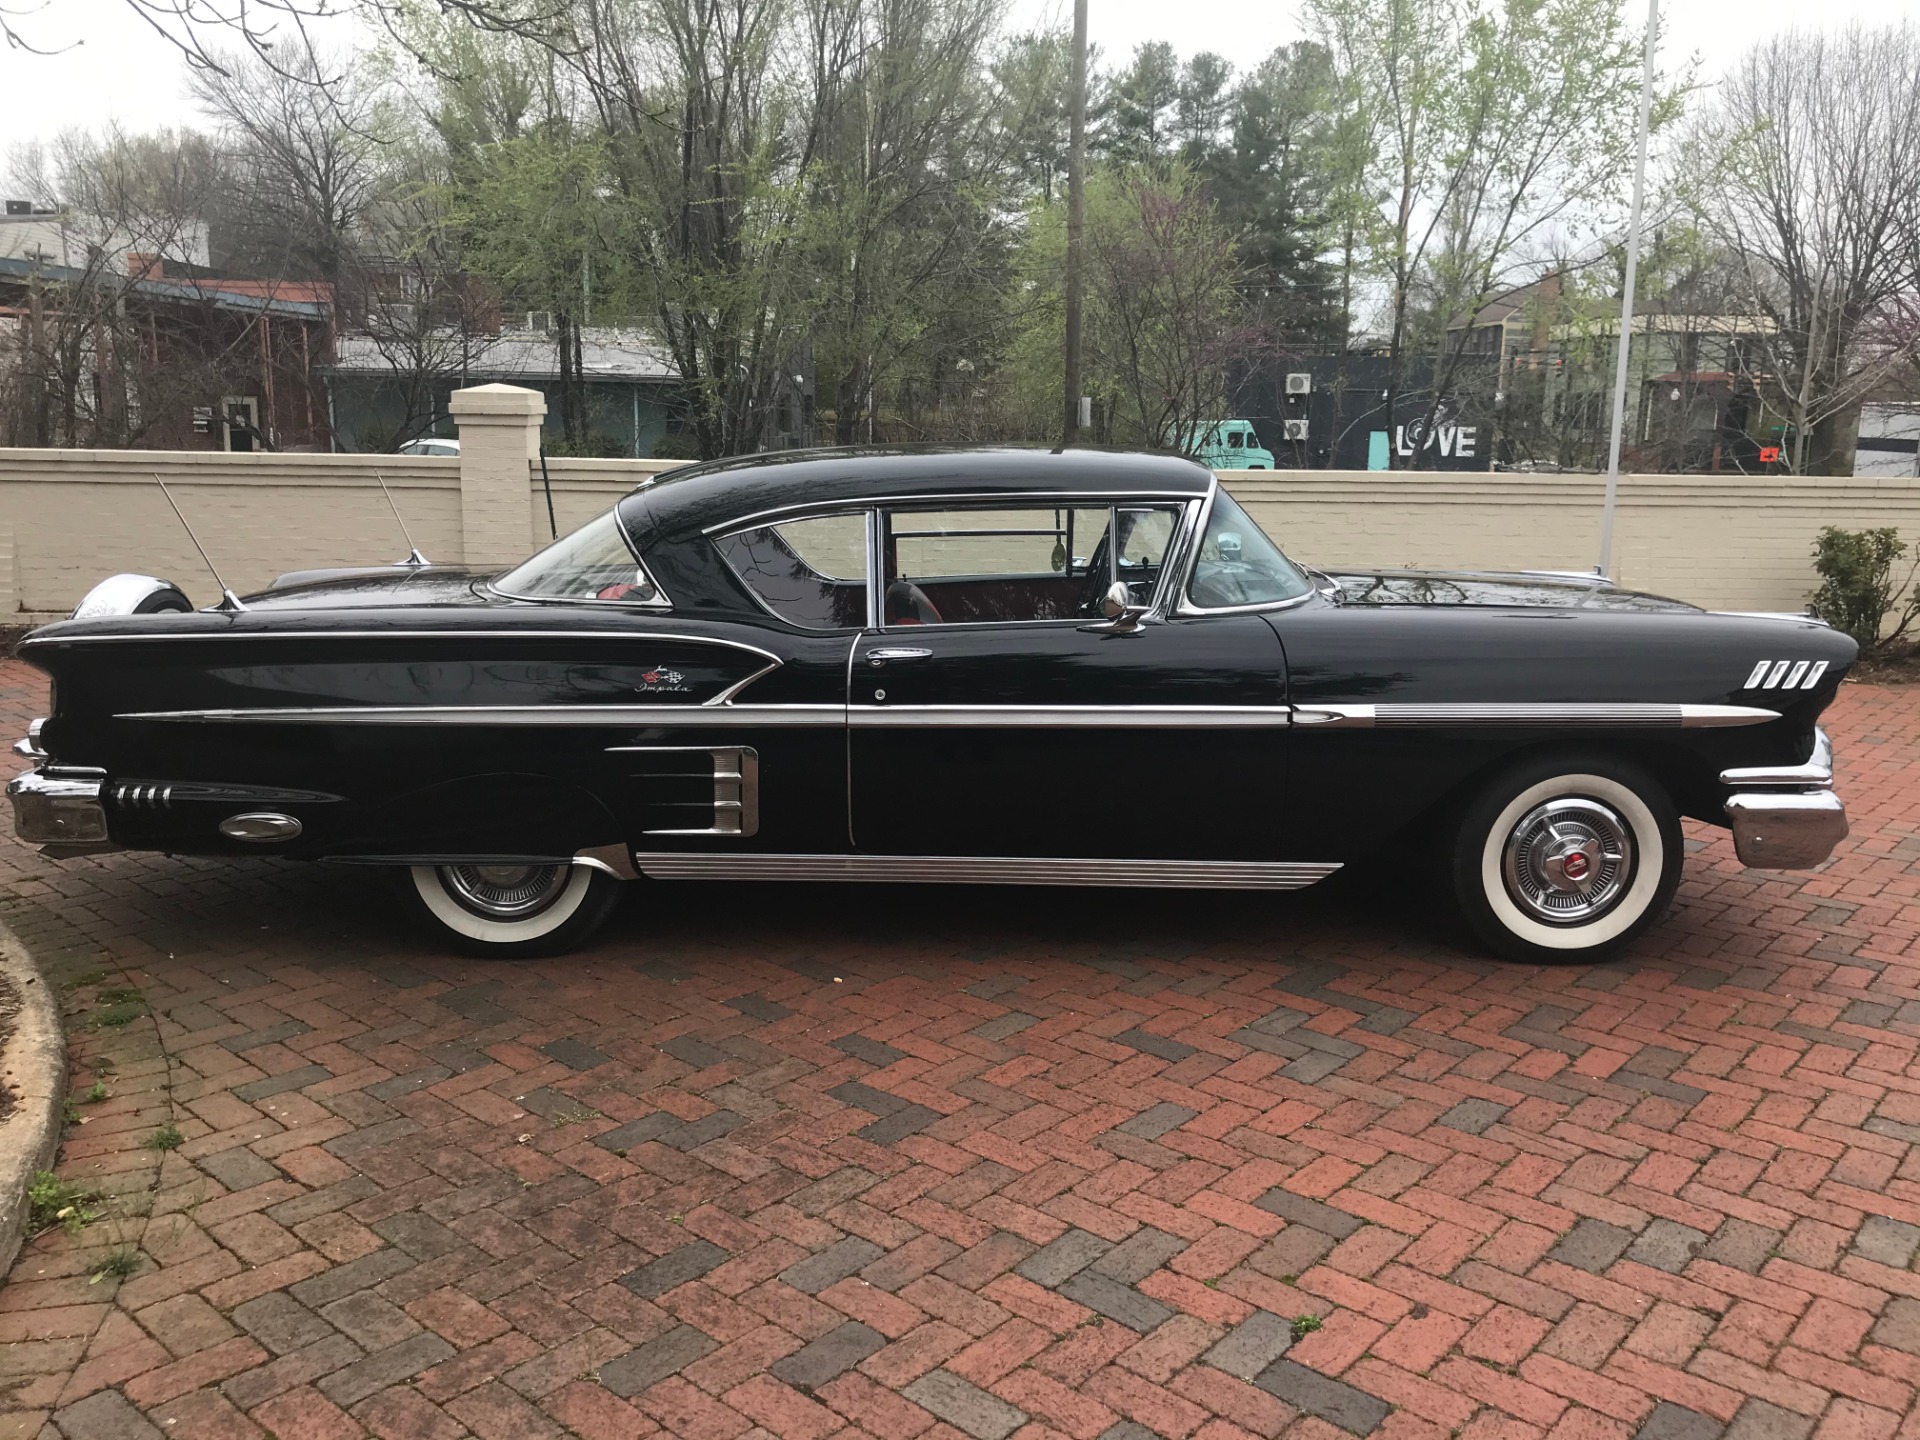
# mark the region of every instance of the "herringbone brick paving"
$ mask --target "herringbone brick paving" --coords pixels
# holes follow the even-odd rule
[[[52,1230],[28,1245],[0,1296],[0,1437],[642,1437],[914,1440],[1377,1435],[1392,1440],[1920,1440],[1920,959],[1919,692],[1849,687],[1831,715],[1856,836],[1822,873],[1777,877],[1738,870],[1724,836],[1701,827],[1677,912],[1617,964],[1542,970],[1488,963],[1377,882],[1287,896],[648,885],[589,953],[511,966],[450,960],[403,931],[373,876],[315,867],[113,856],[56,866],[14,845],[3,850],[6,919],[71,991],[76,1097],[99,1076],[111,1098],[74,1107],[61,1172],[119,1197],[77,1240]],[[45,703],[37,676],[5,666],[0,704],[17,725]],[[91,1279],[112,1249],[138,1252],[130,1277]],[[101,984],[143,994],[108,1013]]]

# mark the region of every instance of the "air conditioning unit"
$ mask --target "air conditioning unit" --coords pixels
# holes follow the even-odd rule
[[[1308,438],[1308,420],[1303,419],[1287,419],[1283,421],[1284,438],[1291,442],[1305,442]]]
[[[1285,393],[1290,396],[1311,394],[1312,389],[1312,377],[1310,373],[1302,372],[1289,372],[1285,378]]]

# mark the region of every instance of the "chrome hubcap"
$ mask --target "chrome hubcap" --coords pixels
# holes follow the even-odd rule
[[[1532,917],[1554,924],[1576,924],[1593,920],[1616,904],[1625,892],[1632,869],[1633,846],[1631,830],[1619,814],[1599,801],[1583,798],[1560,798],[1538,806],[1522,817],[1509,833],[1503,852],[1503,874],[1510,898]]]
[[[439,871],[448,892],[461,906],[483,917],[496,920],[526,919],[547,909],[563,891],[570,873],[569,867],[557,865],[519,865],[463,864],[440,867]]]

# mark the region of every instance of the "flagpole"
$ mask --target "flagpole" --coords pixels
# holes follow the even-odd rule
[[[1610,577],[1619,473],[1626,416],[1626,398],[1644,204],[1645,177],[1649,142],[1651,101],[1660,0],[1649,0],[1638,116],[1637,147],[1612,409],[1612,421],[1597,573]]]

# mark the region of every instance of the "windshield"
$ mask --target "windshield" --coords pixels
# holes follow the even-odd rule
[[[608,512],[559,540],[493,582],[494,590],[514,598],[573,601],[637,602],[654,598],[654,593],[629,546],[613,512]]]
[[[1297,598],[1311,591],[1310,583],[1223,489],[1216,493],[1189,586],[1189,601],[1198,608],[1217,609],[1278,602]]]

